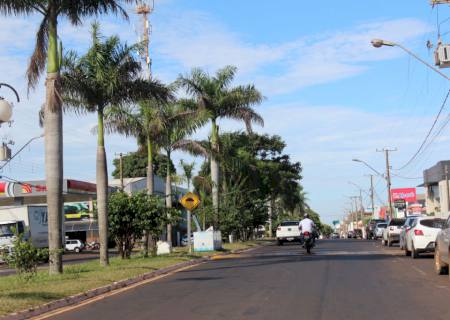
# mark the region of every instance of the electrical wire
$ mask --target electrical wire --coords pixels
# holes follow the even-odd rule
[[[424,147],[428,140],[432,132],[435,127],[438,120],[442,112],[445,107],[447,101],[450,94],[450,89],[449,89],[441,106],[438,113],[435,118],[432,125],[424,139],[422,143],[418,149],[414,154],[404,165],[397,169],[393,169],[399,171],[405,168],[417,157]]]

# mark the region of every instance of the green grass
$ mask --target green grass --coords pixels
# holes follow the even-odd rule
[[[92,289],[110,284],[116,281],[127,279],[149,272],[176,264],[185,261],[205,256],[216,254],[221,252],[206,252],[187,254],[187,248],[176,248],[173,254],[165,256],[143,258],[138,255],[134,255],[130,260],[121,260],[119,257],[111,258],[109,267],[104,268],[100,266],[98,260],[72,265],[68,265],[64,267],[64,274],[55,276],[49,276],[47,270],[40,270],[32,280],[26,281],[15,275],[0,277],[0,316],[17,311],[23,310]],[[248,248],[258,245],[258,242],[238,242],[231,244],[224,244],[224,249],[222,252]]]

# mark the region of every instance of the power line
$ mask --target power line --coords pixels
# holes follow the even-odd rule
[[[449,89],[443,102],[440,108],[438,113],[435,118],[431,127],[427,134],[422,143],[418,149],[414,154],[404,165],[399,168],[394,170],[401,170],[408,166],[419,154],[422,150],[427,142],[442,112],[445,106],[447,101],[450,94],[450,89]]]

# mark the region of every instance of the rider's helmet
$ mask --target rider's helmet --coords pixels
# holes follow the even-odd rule
[[[308,213],[305,213],[304,216],[304,218],[309,218],[309,217]]]

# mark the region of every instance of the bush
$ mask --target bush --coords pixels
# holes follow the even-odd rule
[[[31,279],[36,273],[38,264],[42,262],[48,261],[49,257],[49,253],[48,249],[41,249],[37,248],[32,244],[31,239],[25,240],[23,234],[16,233],[13,242],[13,246],[11,250],[3,253],[3,259],[8,266],[15,268],[19,276],[23,277],[27,280]]]

